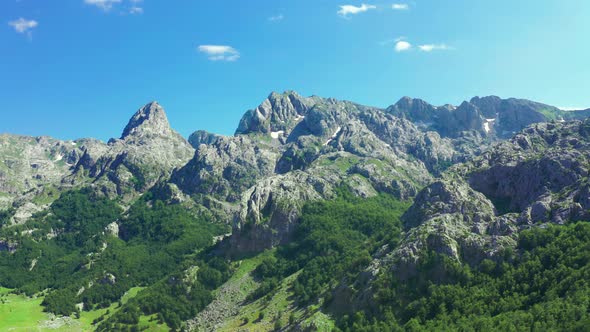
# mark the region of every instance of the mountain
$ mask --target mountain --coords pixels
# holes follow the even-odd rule
[[[429,249],[472,264],[479,264],[482,260],[502,253],[504,248],[514,246],[518,233],[535,225],[557,224],[590,219],[590,193],[587,179],[590,163],[588,156],[590,145],[590,120],[534,124],[508,140],[497,144],[488,151],[468,162],[451,167],[436,181],[424,188],[416,197],[413,204],[402,218],[408,233],[402,244],[392,255],[404,265],[416,261],[421,252]],[[413,273],[405,266],[402,274]]]
[[[139,109],[126,126],[120,139],[112,139],[107,143],[93,139],[83,139],[72,141],[62,141],[47,137],[28,137],[5,134],[1,136],[0,185],[2,189],[1,206],[5,208],[12,206],[17,209],[14,222],[21,223],[34,213],[46,209],[52,201],[59,197],[59,191],[89,186],[109,197],[128,202],[153,186],[160,178],[169,176],[172,170],[183,165],[192,157],[194,150],[187,141],[171,129],[163,108],[155,101]]]
[[[64,316],[104,310],[90,328],[105,331],[127,329],[149,319],[154,325],[201,330],[329,330],[334,327],[356,330],[374,323],[404,327],[420,314],[411,311],[428,291],[426,285],[464,287],[465,281],[484,289],[482,266],[497,266],[490,278],[509,278],[503,273],[538,254],[529,244],[529,232],[552,232],[551,224],[566,227],[590,217],[590,188],[588,184],[590,133],[589,111],[569,111],[522,99],[477,96],[458,105],[434,106],[422,100],[405,97],[387,108],[368,107],[351,102],[287,92],[270,94],[259,106],[244,113],[233,136],[223,136],[198,130],[185,139],[170,127],[164,108],[154,101],[137,110],[123,130],[121,137],[104,142],[90,138],[71,141],[3,134],[0,138],[0,285],[30,295],[43,293],[45,310]],[[426,315],[416,324],[436,329],[442,318]],[[137,286],[144,289],[133,298],[124,297]],[[532,303],[546,303],[523,290]],[[588,266],[581,260],[571,263],[572,269]],[[127,300],[115,309],[112,304],[123,298]],[[565,227],[561,236],[576,234]],[[542,233],[553,240],[557,233]]]
[[[182,166],[192,157],[194,150],[187,140],[170,128],[168,120],[164,110],[156,101],[146,105],[137,111],[126,126],[120,139],[111,139],[107,144],[87,149],[81,160],[75,167],[72,177],[74,182],[79,181],[79,177],[86,177],[96,189],[110,197],[118,197],[125,201],[128,201],[150,188],[160,179],[168,177],[174,168]]]
[[[585,111],[563,111],[556,107],[523,99],[502,99],[496,96],[489,96],[485,97],[475,97],[457,107],[450,105],[436,107],[422,100],[405,97],[387,109],[388,112],[397,116],[406,118],[426,128],[432,129],[447,137],[459,137],[463,132],[475,131],[482,135],[496,138],[508,138],[533,123],[544,122],[555,120],[560,121],[586,118],[589,114]]]
[[[211,210],[222,210],[217,215],[225,215],[228,222],[233,222],[235,248],[255,250],[287,242],[304,201],[334,197],[336,188],[343,185],[349,186],[361,196],[373,196],[379,191],[385,191],[402,198],[412,197],[431,177],[424,164],[413,156],[421,148],[428,151],[424,155],[438,157],[439,151],[431,151],[431,146],[417,146],[425,143],[412,141],[408,135],[426,136],[408,122],[390,117],[379,110],[351,103],[316,97],[304,98],[293,92],[281,94],[273,93],[257,109],[247,112],[241,120],[236,137],[218,137],[210,144],[203,144],[198,147],[194,157],[187,165],[173,174],[172,182],[185,193],[199,198]],[[395,132],[402,133],[404,141],[393,142],[390,136]]]
[[[590,142],[590,120],[581,121],[542,123],[532,125],[508,140],[500,143],[468,162],[451,167],[438,179],[418,193],[412,205],[401,218],[405,232],[396,248],[383,246],[364,272],[362,284],[345,282],[334,292],[335,302],[354,303],[369,307],[375,305],[376,293],[384,274],[390,273],[402,282],[414,283],[418,278],[424,278],[425,260],[430,255],[439,255],[475,268],[491,262],[503,262],[507,253],[522,249],[523,235],[535,228],[546,228],[550,225],[565,225],[579,221],[587,221],[590,217],[590,194],[587,175],[590,165],[587,155]],[[435,278],[451,278],[444,275],[444,260],[427,267],[431,272],[440,274]]]

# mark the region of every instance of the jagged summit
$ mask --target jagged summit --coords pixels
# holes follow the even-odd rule
[[[171,130],[170,125],[163,107],[156,101],[152,101],[141,108],[135,113],[123,131],[121,138],[122,140],[129,136],[135,135],[140,133],[158,135],[165,135],[169,134]]]
[[[110,197],[121,197],[125,200],[132,200],[140,193],[154,185],[163,176],[168,176],[174,168],[179,167],[187,163],[194,154],[194,150],[186,139],[171,128],[163,107],[154,101],[140,108],[131,118],[124,130],[120,139],[112,139],[106,144],[91,145],[84,149],[83,155],[75,169],[76,176],[86,175],[93,179],[94,186],[101,192]]]
[[[418,98],[413,98],[408,96],[404,96],[393,106],[397,105],[399,107],[424,107],[431,106],[430,104],[423,100]]]
[[[262,104],[255,109],[246,112],[240,122],[235,134],[245,134],[254,132],[269,133],[273,131],[285,131],[293,120],[305,115],[309,109],[314,103],[312,98],[306,98],[293,91],[286,91],[283,93],[272,92]]]
[[[208,145],[212,144],[216,141],[222,136],[202,130],[197,130],[189,136],[188,142],[194,147],[192,148],[198,149],[201,144],[208,144]]]
[[[552,121],[561,121],[586,118],[589,113],[584,111],[570,112],[565,112],[556,107],[524,99],[511,98],[503,99],[497,96],[492,95],[482,97],[476,96],[458,106],[449,105],[439,106],[434,106],[422,100],[408,97],[404,97],[385,111],[395,116],[407,119],[428,130],[435,130],[444,137],[464,137],[467,132],[476,132],[480,135],[495,138],[508,138],[529,125],[534,123]]]
[[[405,96],[404,96],[395,104],[389,107],[386,111],[396,116],[409,119],[415,121],[427,122],[431,122],[435,112],[436,108],[432,105],[421,99],[417,99]]]

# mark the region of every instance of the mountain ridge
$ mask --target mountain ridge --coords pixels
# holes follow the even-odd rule
[[[154,185],[159,177],[170,173],[174,167],[185,167],[202,144],[211,147],[224,141],[228,144],[217,153],[232,146],[251,145],[251,151],[268,151],[269,157],[262,163],[271,167],[250,179],[249,186],[256,177],[285,173],[306,166],[321,154],[317,148],[312,149],[310,144],[329,146],[337,142],[345,123],[358,116],[362,124],[375,132],[378,140],[384,139],[398,153],[409,153],[419,159],[434,176],[451,163],[466,160],[469,156],[476,155],[496,140],[497,123],[504,119],[519,119],[513,114],[537,112],[532,119],[521,119],[510,129],[537,121],[554,120],[566,113],[568,118],[585,116],[586,111],[562,111],[555,107],[522,99],[502,99],[495,96],[475,97],[457,107],[452,105],[434,106],[421,99],[403,97],[396,103],[384,109],[363,106],[355,103],[314,96],[304,97],[293,91],[287,91],[283,93],[272,92],[260,106],[245,113],[240,122],[234,136],[226,136],[197,131],[187,141],[171,128],[164,109],[154,100],[139,109],[131,118],[123,130],[120,139],[112,139],[107,143],[91,139],[80,139],[72,141],[62,141],[51,138],[21,138],[26,140],[53,141],[62,147],[61,158],[45,159],[44,164],[60,163],[59,171],[55,171],[52,165],[50,172],[54,179],[48,182],[40,179],[47,177],[42,166],[35,171],[37,179],[26,182],[51,184],[55,186],[83,184],[80,180],[89,174],[93,186],[103,186],[100,190],[110,195],[126,195],[128,200]],[[406,124],[400,123],[389,129],[391,119],[378,119],[386,112],[411,121]],[[160,151],[163,157],[154,159],[136,147],[149,147],[151,143],[152,151]],[[412,138],[400,145],[400,141],[406,135],[416,135],[421,132],[425,140],[417,145]],[[257,169],[259,152],[255,152],[247,163],[249,169]],[[485,118],[499,109],[506,115],[495,121]],[[191,183],[181,179],[176,172],[174,176],[179,184]],[[241,176],[249,172],[244,169],[230,176]],[[3,206],[8,206],[13,200],[3,197]],[[241,192],[247,189],[243,186],[230,189]],[[33,185],[25,185],[22,191],[31,189]],[[551,118],[539,111],[550,111]],[[236,153],[244,155],[242,151],[229,154],[232,159]],[[3,172],[4,182],[11,181]],[[270,135],[269,140],[256,135]],[[194,189],[184,188],[190,193],[196,193]],[[243,167],[239,162],[232,169]],[[11,135],[3,134],[6,142]],[[156,171],[163,166],[167,171]],[[337,150],[352,148],[341,146]],[[8,148],[8,143],[4,143],[3,147]],[[61,160],[69,162],[64,165]],[[437,113],[443,114],[442,119]]]
[[[48,311],[67,316],[75,311],[95,310],[118,300],[129,287],[148,285],[138,299],[125,303],[93,324],[96,329],[106,331],[140,323],[136,314],[154,317],[160,324],[191,329],[240,326],[273,330],[271,322],[285,324],[294,331],[316,329],[332,317],[340,328],[363,316],[346,316],[361,310],[369,316],[388,292],[403,292],[400,286],[424,278],[424,268],[432,269],[433,277],[427,282],[444,282],[458,271],[509,264],[526,231],[590,218],[589,162],[586,153],[590,148],[589,120],[574,120],[586,116],[586,111],[570,112],[528,100],[478,96],[457,106],[435,106],[407,96],[388,108],[371,107],[331,98],[303,97],[291,91],[271,94],[257,107],[245,113],[232,137],[197,130],[186,139],[171,128],[164,108],[154,101],[136,111],[119,136],[106,142],[90,139],[62,141],[46,137],[0,135],[0,263],[0,274],[10,286],[31,294],[46,289],[44,305]],[[272,317],[252,316],[252,305],[264,310],[287,304],[288,320],[278,308]],[[157,279],[142,271],[143,263],[147,265]],[[395,324],[407,322],[403,316]]]

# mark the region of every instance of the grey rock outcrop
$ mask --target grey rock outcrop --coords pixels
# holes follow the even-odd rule
[[[258,132],[263,133],[282,131],[292,128],[300,117],[305,116],[308,110],[314,103],[313,98],[305,98],[293,91],[289,91],[282,94],[274,92],[259,106],[255,109],[248,111],[242,118],[236,131],[236,134],[245,134]]]
[[[553,120],[563,120],[584,119],[590,115],[587,111],[563,111],[556,107],[523,99],[502,99],[496,96],[476,97],[464,102],[458,107],[447,105],[435,107],[422,100],[405,97],[390,107],[386,111],[396,116],[408,119],[424,129],[437,131],[441,136],[455,138],[460,137],[467,131],[475,131],[483,136],[482,143],[489,139],[494,140],[498,138],[505,139],[510,137],[521,130],[534,123],[545,122]]]
[[[5,206],[11,204],[14,198],[32,190],[38,190],[44,186],[58,184],[63,177],[70,172],[72,167],[79,161],[82,151],[79,142],[57,140],[47,137],[31,137],[3,134],[0,137],[0,192],[4,194],[0,196]]]
[[[184,166],[173,174],[171,181],[186,193],[190,195],[200,194],[205,195],[211,195],[219,199],[235,203],[239,198],[239,194],[255,184],[255,181],[259,178],[273,174],[276,162],[279,156],[277,151],[270,146],[265,146],[264,142],[258,142],[247,136],[242,135],[234,137],[219,137],[210,144],[200,144],[193,158]]]
[[[415,265],[424,252],[428,250],[449,256],[459,261],[464,261],[471,264],[477,264],[485,258],[492,258],[506,247],[515,245],[517,230],[514,217],[497,218],[493,203],[482,194],[469,187],[466,183],[459,181],[439,181],[432,184],[420,192],[411,208],[404,214],[403,221],[407,230],[406,235],[398,249],[391,254],[388,259],[396,260],[395,269],[402,279],[415,273]]]
[[[194,149],[198,149],[201,144],[209,145],[214,144],[217,140],[221,138],[221,136],[202,130],[198,130],[190,135],[188,140],[191,145]]]
[[[454,167],[451,172],[443,173],[451,165],[473,159],[509,132],[536,121],[557,120],[581,116],[584,112],[567,112],[545,105],[524,100],[493,97],[475,98],[456,107],[451,105],[433,106],[422,100],[405,97],[386,110],[328,98],[303,97],[292,91],[272,93],[256,108],[247,112],[241,119],[235,136],[227,137],[199,131],[192,134],[188,142],[171,128],[163,108],[156,102],[149,103],[137,111],[122,132],[121,138],[103,142],[91,139],[63,142],[46,138],[28,138],[5,136],[0,147],[5,158],[0,165],[0,185],[8,194],[0,196],[2,206],[16,205],[17,213],[24,216],[47,205],[51,201],[33,203],[50,184],[58,189],[91,186],[96,191],[127,204],[152,187],[163,199],[206,210],[234,227],[234,241],[250,238],[250,243],[240,242],[238,246],[253,248],[271,247],[288,239],[297,222],[301,207],[306,201],[331,198],[337,186],[348,186],[357,196],[368,197],[384,191],[405,200],[411,198],[442,173],[446,180],[451,175],[470,185],[468,189],[483,193],[487,203],[491,201],[500,215],[509,212],[518,213],[518,223],[528,224],[546,220],[564,220],[572,216],[583,217],[587,201],[583,185],[572,195],[566,190],[586,177],[586,163],[584,154],[549,147],[566,142],[549,134],[539,137],[526,132],[467,166]],[[461,201],[460,193],[442,190],[451,198]],[[567,196],[571,204],[563,206],[564,200],[555,198],[558,192]],[[457,212],[446,212],[440,218],[454,218]],[[532,151],[545,153],[544,158],[533,158]],[[586,143],[567,141],[571,145]],[[548,173],[550,185],[544,183]],[[496,217],[485,222],[494,224]],[[488,211],[485,215],[499,217]]]
[[[519,100],[503,100],[497,97],[475,98],[456,107],[451,105],[435,107],[422,100],[405,97],[386,110],[364,106],[349,102],[317,97],[303,97],[292,91],[281,93],[272,93],[261,105],[243,115],[234,137],[222,137],[200,132],[195,133],[190,140],[197,149],[195,157],[171,177],[178,188],[201,204],[222,209],[226,220],[234,222],[233,242],[236,247],[255,249],[271,247],[286,240],[296,224],[301,206],[305,201],[330,198],[335,187],[347,183],[357,195],[369,196],[379,192],[387,192],[402,198],[411,198],[433,178],[455,163],[467,161],[480,154],[500,138],[506,128],[501,126],[500,116],[525,118],[524,113],[532,111],[536,114],[557,114],[562,111],[555,108],[544,109],[545,105]],[[534,117],[527,123],[520,121],[519,125],[547,119],[544,117]],[[539,218],[541,207],[537,206],[532,214]],[[315,187],[322,182],[321,190]]]
[[[171,128],[164,110],[155,100],[154,102],[149,103],[137,111],[132,117],[123,131],[121,138],[121,140],[125,140],[129,138],[140,138],[153,137],[170,136],[168,135],[176,136],[176,134]]]
[[[126,126],[120,139],[111,139],[106,146],[97,144],[86,150],[73,176],[86,175],[91,179],[93,187],[110,197],[120,197],[125,201],[129,201],[152,186],[159,180],[169,177],[173,169],[180,167],[186,164],[194,154],[194,150],[188,142],[180,135],[171,129],[163,108],[157,102],[152,102],[138,110]]]
[[[122,202],[129,202],[161,179],[169,176],[173,169],[184,165],[194,155],[194,150],[187,141],[171,129],[163,108],[155,102],[151,102],[137,111],[123,131],[121,139],[113,139],[107,143],[94,139],[81,139],[73,141],[63,141],[45,137],[30,137],[4,134],[0,135],[0,210],[12,206],[17,210],[12,223],[24,223],[31,215],[44,209],[65,190],[89,186],[112,198],[120,198]]]
[[[590,138],[588,131],[590,123],[586,120],[561,123],[542,123],[531,126],[510,140],[500,144],[494,149],[471,162],[457,168],[457,173],[464,175],[471,186],[491,199],[502,213],[511,212],[520,214],[519,221],[525,224],[541,222],[552,222],[561,223],[567,220],[580,220],[590,217],[590,206],[586,204],[585,189],[588,185]]]
[[[271,247],[288,239],[297,222],[302,205],[308,201],[333,197],[335,188],[344,184],[360,196],[367,197],[380,192],[387,192],[404,199],[414,196],[432,177],[424,162],[410,154],[417,150],[414,135],[429,137],[410,122],[386,114],[381,110],[344,101],[314,97],[302,97],[292,91],[281,94],[273,93],[257,108],[244,114],[235,137],[212,137],[201,132],[193,136],[198,145],[194,158],[171,176],[171,180],[178,188],[198,202],[214,209],[221,208],[217,215],[225,214],[225,219],[234,225],[233,243],[235,247],[254,250]],[[422,152],[431,165],[435,158],[452,158],[452,152],[443,152],[449,145],[441,147],[435,138],[422,146]],[[381,134],[382,128],[389,130],[389,134]]]
[[[417,195],[412,206],[402,217],[407,231],[401,246],[380,262],[392,267],[400,276],[407,277],[413,273],[417,261],[426,250],[434,251],[471,264],[476,264],[484,258],[492,258],[503,250],[514,246],[518,232],[531,226],[549,223],[562,223],[590,218],[590,185],[588,181],[590,142],[590,120],[559,123],[541,123],[532,125],[508,141],[503,142],[471,161],[453,167],[443,174],[443,179],[428,186]]]

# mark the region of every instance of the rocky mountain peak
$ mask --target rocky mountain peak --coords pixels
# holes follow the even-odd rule
[[[163,107],[156,101],[152,101],[141,108],[134,114],[125,128],[121,137],[122,140],[129,136],[133,136],[138,134],[167,135],[171,130],[170,125]]]
[[[405,96],[400,99],[397,103],[391,106],[386,110],[393,115],[414,121],[423,122],[431,122],[435,112],[435,107],[425,101],[420,99],[416,99],[409,97]]]
[[[208,132],[204,130],[197,130],[189,136],[188,142],[194,147],[192,148],[198,149],[201,144],[204,144],[209,145],[214,144],[217,140],[221,138],[221,136],[213,133]]]
[[[403,96],[397,103],[393,105],[393,107],[402,110],[412,110],[421,111],[434,109],[434,107],[425,101],[421,99],[413,98],[407,96]]]
[[[304,116],[314,103],[312,98],[306,98],[293,91],[287,91],[283,93],[272,92],[265,101],[255,109],[249,111],[243,116],[237,129],[236,134],[246,134],[256,132],[268,133],[274,131],[284,131],[291,127]]]
[[[494,95],[489,95],[491,96],[482,96],[484,97],[476,96],[472,98],[471,97],[470,103],[476,105],[481,108],[493,107],[497,107],[502,101],[503,100],[499,97]]]

